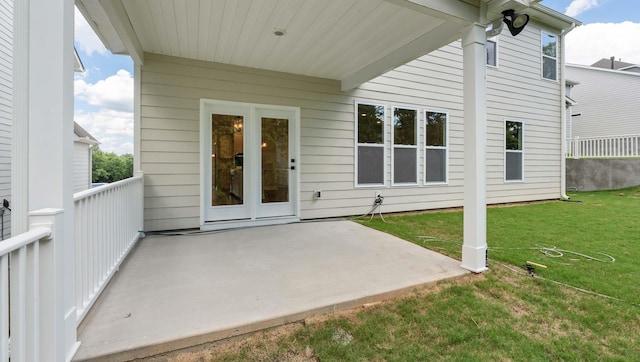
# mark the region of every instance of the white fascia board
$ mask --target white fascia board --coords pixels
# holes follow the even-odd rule
[[[444,20],[456,22],[461,25],[467,25],[471,23],[479,21],[479,16],[480,12],[479,8],[463,1],[441,0],[384,0],[390,3],[412,10],[439,18]]]
[[[597,72],[610,73],[623,75],[633,77],[640,77],[640,73],[631,72],[627,71],[596,67],[587,65],[571,64],[565,64],[565,67],[569,68],[580,69]]]
[[[127,50],[119,36],[101,5],[99,0],[76,0],[75,5],[105,47],[114,54],[125,54]]]
[[[568,30],[575,26],[579,26],[583,24],[578,20],[558,12],[554,10],[544,6],[536,3],[529,8],[527,12],[531,17],[544,24],[560,30]]]
[[[513,10],[517,12],[526,12],[525,9],[529,8],[532,4],[539,0],[483,0],[483,3],[486,7],[486,15],[482,22],[488,24],[494,21],[503,19],[502,12],[506,10]]]
[[[77,72],[84,73],[86,70],[74,46],[74,71]]]
[[[75,136],[74,142],[77,142],[92,145],[99,145],[100,143],[99,141],[95,141],[88,138],[83,138]]]
[[[122,42],[127,50],[127,52],[132,58],[136,64],[143,64],[144,60],[144,53],[141,45],[130,22],[123,4],[121,0],[99,0],[101,5]]]
[[[463,27],[457,23],[446,21],[445,22],[400,48],[395,50],[374,62],[349,75],[341,80],[341,87],[342,91],[348,91],[370,80],[433,51],[460,38],[460,32]]]

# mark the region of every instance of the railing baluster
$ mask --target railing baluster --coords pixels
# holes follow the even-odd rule
[[[639,134],[629,135],[602,137],[594,137],[582,138],[578,137],[568,140],[568,146],[567,157],[572,157],[577,159],[583,157],[591,158],[636,157],[640,157],[640,135]]]
[[[82,295],[77,297],[77,323],[80,323],[86,314],[139,237],[139,224],[135,222],[142,219],[142,174],[131,178],[97,188],[80,192],[74,195],[76,211],[76,223],[81,223],[83,232],[77,248],[83,251],[77,254],[82,260],[77,261],[78,266],[83,264],[83,268],[78,268],[78,272],[84,274],[77,278]]]
[[[32,226],[31,230],[3,241],[0,245],[0,361],[39,361],[55,349],[51,347],[58,344],[63,337],[56,333],[56,324],[51,321],[63,320],[53,315],[51,306],[56,299],[56,289],[51,288],[52,283],[43,284],[40,277],[55,279],[53,244],[46,244],[49,246],[41,249],[41,241],[53,243],[51,228],[61,219],[52,222],[52,227],[40,226]],[[41,226],[43,220],[50,220],[38,214]],[[51,208],[45,213],[51,213]]]
[[[9,362],[9,281],[9,255],[0,255],[0,327],[1,325],[0,334],[0,362]]]
[[[27,284],[29,287],[27,291],[27,318],[28,322],[27,327],[28,340],[30,341],[27,351],[27,360],[32,361],[40,361],[40,332],[38,327],[40,324],[40,312],[39,308],[40,294],[39,292],[40,288],[40,242],[37,241],[25,247],[27,251],[27,270],[30,270],[27,276]]]
[[[11,284],[16,286],[12,290],[10,306],[11,304],[10,316],[12,329],[11,332],[12,339],[11,348],[11,358],[20,361],[26,361],[26,351],[27,347],[26,330],[27,328],[26,317],[26,251],[24,247],[12,253],[10,258],[11,272]]]

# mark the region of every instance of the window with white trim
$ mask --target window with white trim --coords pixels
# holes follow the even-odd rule
[[[393,156],[392,160],[393,164],[392,183],[396,185],[399,184],[417,184],[418,180],[418,173],[417,169],[418,163],[418,138],[417,134],[418,126],[418,110],[413,108],[398,107],[393,107],[392,137],[393,141]]]
[[[557,80],[557,47],[558,43],[557,40],[557,36],[543,32],[542,33],[542,78],[552,80]]]
[[[505,181],[523,181],[524,158],[523,145],[523,122],[505,120]]]
[[[487,56],[486,64],[493,67],[497,67],[498,63],[497,58],[498,60],[498,45],[497,38],[492,38],[494,39],[487,39],[486,46],[486,58]]]
[[[443,112],[425,111],[425,156],[424,164],[425,172],[425,183],[447,183],[448,143],[448,114]]]
[[[356,185],[366,186],[384,185],[385,159],[385,132],[386,106],[378,104],[356,103],[356,158],[357,166]]]

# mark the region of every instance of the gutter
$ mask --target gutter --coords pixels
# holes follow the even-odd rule
[[[566,128],[567,116],[565,100],[566,96],[565,54],[566,50],[565,41],[565,35],[577,27],[575,22],[567,29],[562,31],[560,35],[561,53],[562,66],[560,79],[561,87],[561,94],[560,98],[561,110],[561,169],[560,195],[561,199],[566,200],[570,199],[566,194],[566,141]]]

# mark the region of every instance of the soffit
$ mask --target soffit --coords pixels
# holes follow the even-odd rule
[[[321,0],[77,0],[80,9],[90,22],[108,48],[115,53],[129,53],[129,49],[119,36],[113,20],[105,21],[105,12],[99,5],[124,9],[119,13],[127,18],[123,22],[143,51],[153,53],[318,77],[343,80],[369,67],[366,77],[371,78],[427,53],[460,37],[460,30],[468,24],[469,14],[477,9],[466,1],[453,0]],[[435,7],[457,10],[463,15],[438,13],[424,5],[430,3]],[[286,29],[286,35],[278,37],[273,34],[276,29]]]

